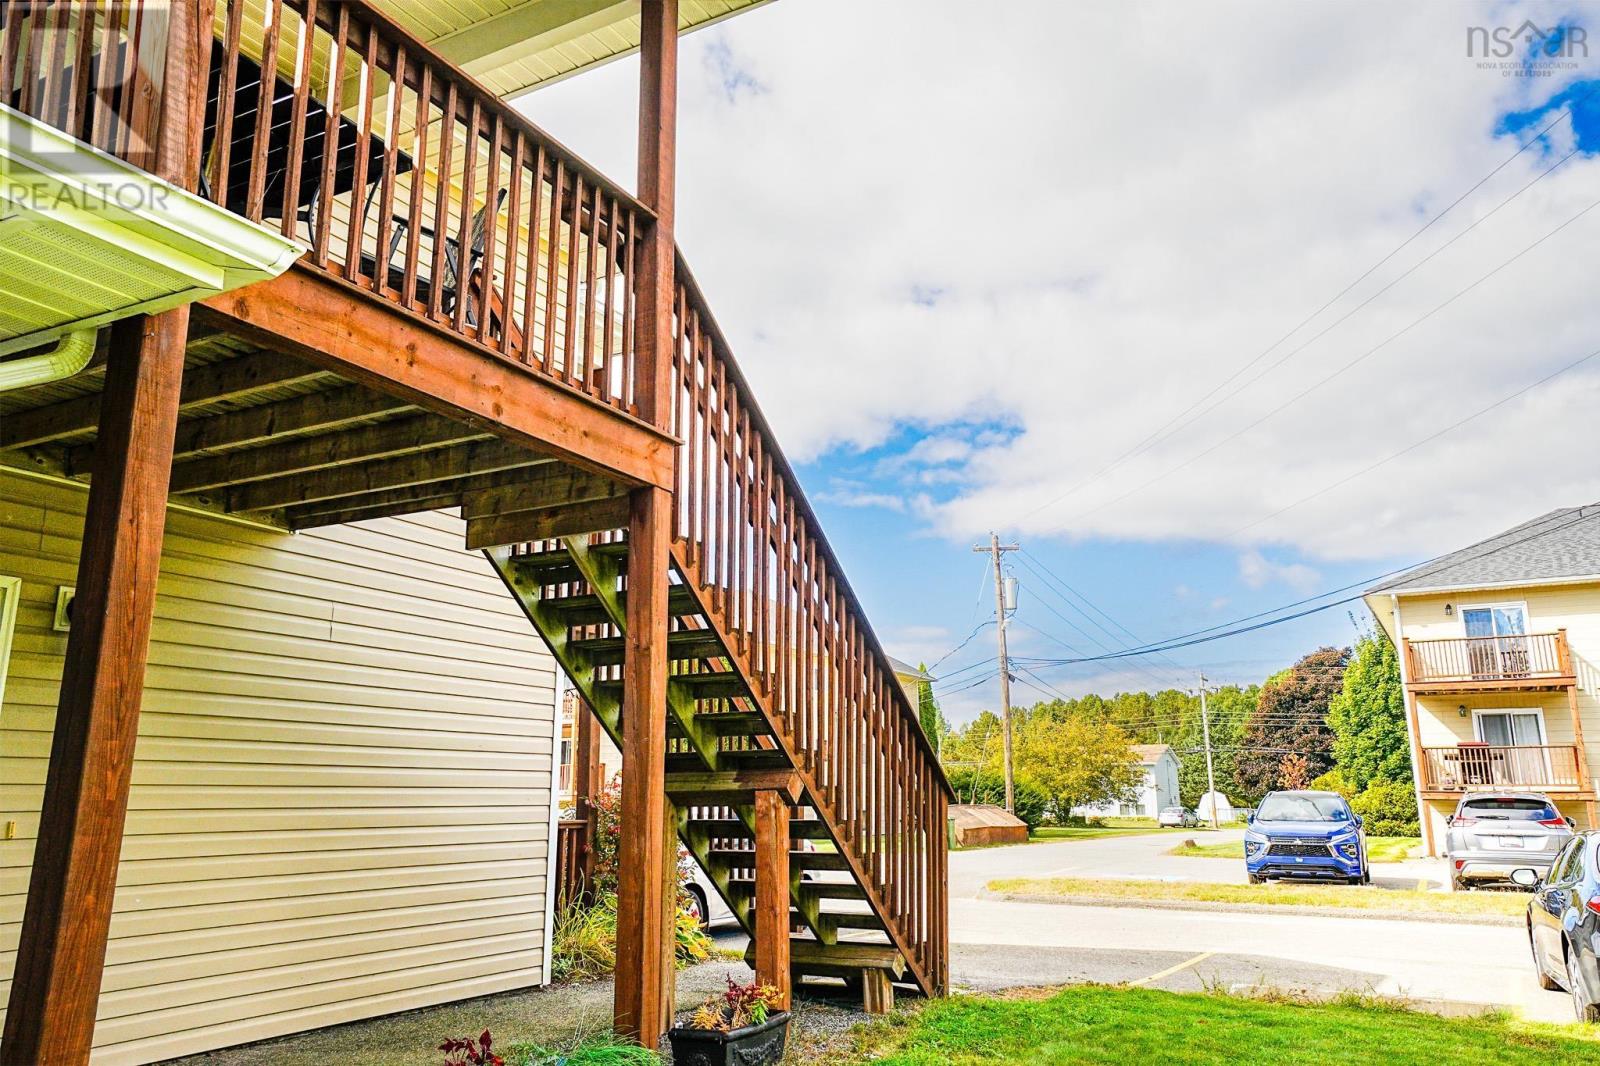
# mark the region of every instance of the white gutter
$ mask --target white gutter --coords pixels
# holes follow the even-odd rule
[[[1408,738],[1413,756],[1413,791],[1419,818],[1419,829],[1431,853],[1432,849],[1431,814],[1422,797],[1422,769],[1421,760],[1424,754],[1420,743],[1419,728],[1415,718],[1415,696],[1409,690],[1408,666],[1404,640],[1400,602],[1397,594],[1390,594],[1395,631],[1394,640],[1402,688]]]
[[[90,328],[73,331],[63,336],[51,350],[21,359],[0,361],[0,393],[46,384],[74,376],[88,366],[94,355],[97,330]]]

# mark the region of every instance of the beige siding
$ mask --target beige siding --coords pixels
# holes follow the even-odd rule
[[[484,559],[463,549],[460,519],[442,512],[291,536],[174,511],[169,524],[96,1041],[96,1063],[132,1064],[540,982],[541,978],[554,707],[552,662]],[[0,1004],[12,975],[66,638],[51,628],[57,586],[74,582],[84,493],[76,488],[0,473],[0,573],[24,579],[0,725],[0,817],[16,823],[15,837],[0,842]]]

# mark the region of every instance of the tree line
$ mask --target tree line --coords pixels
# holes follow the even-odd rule
[[[1365,630],[1349,648],[1321,647],[1257,684],[1223,686],[1206,694],[1216,786],[1237,807],[1255,806],[1268,791],[1317,787],[1346,794],[1373,834],[1414,835],[1417,823],[1403,693],[1395,647],[1382,630]],[[1076,806],[1132,800],[1144,775],[1132,744],[1168,744],[1180,760],[1179,786],[1182,804],[1196,807],[1208,786],[1199,693],[1171,688],[1049,700],[1013,709],[1014,765],[1018,786],[1018,814],[1032,824],[1047,820],[1066,821]],[[986,709],[969,723],[942,736],[941,758],[961,797],[993,801],[1002,770],[1002,727],[999,715]]]

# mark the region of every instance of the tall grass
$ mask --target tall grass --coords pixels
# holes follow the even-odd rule
[[[558,982],[586,981],[611,976],[616,966],[617,902],[615,895],[607,894],[588,907],[568,907],[559,918],[552,939],[552,968],[554,980]],[[677,963],[681,967],[704,961],[710,957],[713,945],[694,917],[681,907],[676,916]]]
[[[662,1060],[659,1054],[622,1039],[608,1032],[601,1031],[570,1044],[555,1046],[524,1044],[512,1045],[505,1054],[507,1066],[660,1066]]]

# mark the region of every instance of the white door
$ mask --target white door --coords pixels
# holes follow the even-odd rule
[[[1474,716],[1477,739],[1498,748],[1488,754],[1487,770],[1490,783],[1499,785],[1540,784],[1550,783],[1551,774],[1541,711],[1478,711]]]

